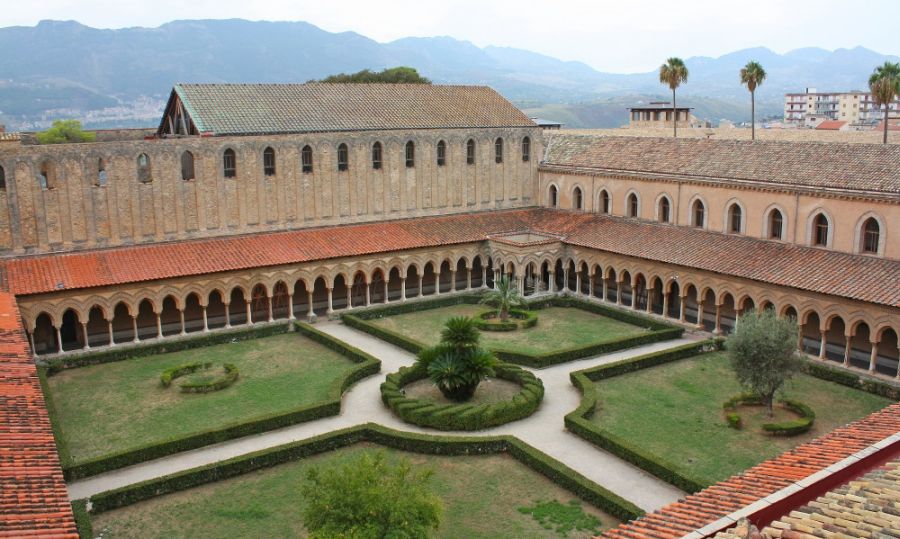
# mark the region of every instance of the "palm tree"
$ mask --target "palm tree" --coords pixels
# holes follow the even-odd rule
[[[509,312],[512,308],[525,306],[526,302],[519,293],[518,289],[514,282],[506,276],[502,276],[495,284],[495,288],[487,293],[480,302],[486,304],[496,307],[498,316],[502,322],[506,322],[509,317]]]
[[[766,73],[761,64],[755,61],[749,61],[746,65],[740,72],[740,79],[742,84],[746,85],[751,94],[751,126],[752,140],[755,140],[755,91],[764,81],[766,77]]]
[[[884,106],[884,126],[883,143],[887,144],[889,115],[889,107],[891,102],[898,96],[900,96],[900,63],[885,62],[882,66],[877,67],[874,71],[869,80],[869,85],[873,100],[877,106]]]
[[[660,82],[669,86],[672,91],[673,100],[673,136],[677,138],[677,118],[676,97],[675,90],[683,83],[687,82],[688,78],[688,70],[682,59],[675,57],[671,57],[660,67],[659,74],[659,78]]]
[[[461,316],[448,319],[442,332],[439,344],[420,351],[417,357],[417,363],[425,368],[429,378],[438,388],[446,398],[460,402],[470,400],[481,381],[495,374],[494,367],[499,363],[492,352],[480,346],[480,334],[472,318]]]

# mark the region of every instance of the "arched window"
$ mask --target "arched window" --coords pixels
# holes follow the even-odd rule
[[[301,151],[301,168],[303,173],[313,173],[313,154],[312,149],[309,145],[305,145]]]
[[[467,165],[475,165],[475,143],[473,139],[469,139],[466,144],[466,161]]]
[[[39,185],[42,190],[49,190],[55,188],[55,169],[52,163],[46,161],[41,164],[37,177]]]
[[[263,153],[264,176],[274,176],[276,173],[276,157],[274,149],[270,147],[266,147]]]
[[[495,163],[503,163],[503,139],[498,137],[495,141]]]
[[[379,142],[375,142],[372,147],[372,169],[378,170],[382,168],[382,144]]]
[[[6,191],[6,183],[5,172],[4,168],[0,165],[0,190]]]
[[[558,190],[555,185],[551,185],[549,189],[549,203],[551,207],[556,207],[558,204]]]
[[[522,162],[526,162],[530,161],[530,151],[531,149],[530,138],[526,136],[522,140]]]
[[[769,238],[779,240],[783,239],[784,218],[782,212],[778,209],[774,209],[770,212],[768,225],[769,231]]]
[[[874,217],[869,217],[864,223],[862,228],[861,249],[865,253],[879,253],[880,233],[880,226],[878,222]]]
[[[223,156],[223,171],[224,177],[228,178],[232,178],[236,177],[236,155],[234,149],[229,148],[224,151]]]
[[[692,209],[692,226],[702,228],[705,226],[705,207],[704,202],[698,199],[693,202]]]
[[[582,191],[580,187],[576,187],[573,192],[573,209],[581,210],[583,206],[583,196]]]
[[[664,196],[659,200],[658,215],[658,221],[665,223],[670,223],[671,205],[668,197]]]
[[[738,204],[734,203],[729,207],[728,216],[728,231],[732,233],[741,233],[743,229],[742,210]]]
[[[444,166],[446,163],[446,143],[442,140],[440,140],[437,145],[437,166]]]
[[[415,146],[412,141],[408,141],[405,146],[405,164],[407,168],[411,168],[415,166]]]
[[[347,171],[349,168],[349,162],[348,147],[345,143],[341,143],[338,147],[337,152],[337,167],[339,171]]]
[[[184,151],[181,157],[181,169],[182,179],[185,181],[191,180],[195,178],[194,161],[194,157],[190,151]]]
[[[601,191],[599,199],[599,208],[601,213],[606,214],[610,214],[611,201],[609,193],[605,189]]]
[[[817,246],[828,246],[829,224],[828,219],[823,213],[819,213],[814,219],[813,228],[813,244]]]
[[[137,159],[137,169],[139,182],[148,183],[152,181],[152,174],[151,163],[149,157],[146,153],[141,153]]]
[[[108,176],[106,170],[106,162],[103,158],[99,158],[97,168],[98,168],[97,177],[94,185],[99,187],[103,187],[107,184]]]
[[[637,196],[634,192],[628,195],[627,204],[627,213],[628,217],[637,218],[639,215],[639,201]]]

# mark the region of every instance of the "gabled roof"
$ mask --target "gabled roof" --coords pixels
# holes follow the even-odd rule
[[[829,121],[824,121],[817,125],[814,129],[821,130],[839,130],[847,124],[847,121],[827,120]]]
[[[415,84],[306,83],[302,84],[178,84],[174,86],[166,111],[167,115],[177,98],[200,133],[216,135],[242,135],[371,130],[502,127],[536,127],[533,121],[493,89],[485,86],[470,86]],[[164,116],[158,134],[163,134]]]
[[[730,183],[749,182],[816,189],[829,188],[900,195],[900,145],[805,142],[786,142],[701,139],[554,134],[548,136],[544,165],[598,172],[647,175],[651,174]]]

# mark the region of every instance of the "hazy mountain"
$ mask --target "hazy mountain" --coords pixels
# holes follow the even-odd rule
[[[449,37],[406,38],[383,44],[353,32],[331,33],[304,22],[253,22],[241,20],[191,20],[170,22],[157,28],[93,29],[71,21],[44,21],[35,26],[0,28],[0,75],[0,116],[14,128],[45,123],[56,117],[80,117],[89,124],[116,125],[153,124],[174,82],[302,82],[336,73],[408,65],[438,82],[490,85],[524,108],[539,110],[550,105],[574,115],[577,125],[598,127],[625,123],[624,100],[667,95],[654,72],[631,74],[600,73],[584,63],[563,61],[526,50],[504,47],[481,47]],[[737,83],[737,71],[749,58],[762,62],[770,76],[757,94],[760,114],[778,114],[783,93],[813,86],[821,89],[844,90],[863,88],[872,68],[886,59],[899,60],[862,48],[831,50],[804,48],[781,55],[764,48],[740,50],[717,58],[695,57],[686,60],[692,76],[679,93],[701,112],[743,121],[748,115],[748,92]]]

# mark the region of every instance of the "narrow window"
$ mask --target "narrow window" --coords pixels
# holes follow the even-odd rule
[[[737,204],[732,204],[729,210],[729,231],[732,233],[741,233],[742,229],[742,212],[741,207]]]
[[[6,183],[5,172],[4,168],[0,165],[0,190],[6,191]]]
[[[499,164],[503,162],[503,138],[497,138],[495,142],[495,162]]]
[[[345,143],[341,143],[338,147],[337,154],[337,165],[339,171],[347,171],[349,168],[349,163],[348,148]]]
[[[551,185],[549,192],[549,202],[551,207],[556,207],[558,204],[558,190],[555,185]]]
[[[143,183],[150,183],[152,180],[152,173],[150,160],[148,155],[142,152],[137,159],[137,169],[139,181]]]
[[[473,139],[469,139],[466,144],[466,161],[467,165],[475,165],[475,143]]]
[[[313,173],[313,156],[312,149],[309,145],[305,145],[301,151],[301,165],[303,173]]]
[[[181,157],[181,172],[183,181],[193,180],[195,176],[194,165],[194,157],[190,151],[184,151]]]
[[[272,176],[276,175],[276,157],[274,149],[268,146],[264,151],[263,155],[264,173],[265,176]]]
[[[602,190],[600,194],[600,207],[601,213],[605,214],[609,214],[611,202],[609,194],[606,190]]]
[[[581,210],[583,203],[583,198],[582,191],[580,187],[576,187],[573,193],[573,208],[577,210]]]
[[[442,140],[437,143],[437,166],[444,166],[446,163],[446,143]]]
[[[637,194],[631,193],[628,198],[628,216],[633,218],[637,218],[639,214],[639,204]]]
[[[98,167],[97,179],[94,185],[100,187],[106,186],[108,177],[106,170],[106,163],[103,158],[99,158],[97,167]]]
[[[405,164],[407,168],[411,168],[415,166],[415,147],[413,141],[408,141],[405,146]]]
[[[700,200],[695,200],[693,204],[692,213],[693,214],[692,221],[693,226],[696,227],[703,228],[705,223],[705,208],[704,203]]]
[[[658,218],[660,222],[666,223],[670,223],[670,212],[671,206],[668,197],[663,196],[659,201]]]
[[[526,136],[522,141],[522,162],[526,162],[530,161],[530,151],[531,147],[530,142],[530,138]]]
[[[828,242],[829,226],[827,218],[824,214],[821,213],[816,216],[814,223],[814,245],[819,246],[827,246]]]
[[[378,170],[382,168],[382,144],[379,142],[375,142],[372,147],[372,169]]]
[[[229,148],[224,151],[223,158],[223,169],[224,177],[228,178],[232,178],[236,177],[236,155],[234,150]]]
[[[780,210],[774,208],[770,214],[769,227],[769,235],[770,239],[774,239],[781,240],[783,237],[783,216]]]
[[[880,226],[878,222],[875,218],[871,217],[865,221],[863,228],[862,251],[866,253],[878,253],[880,237]]]

